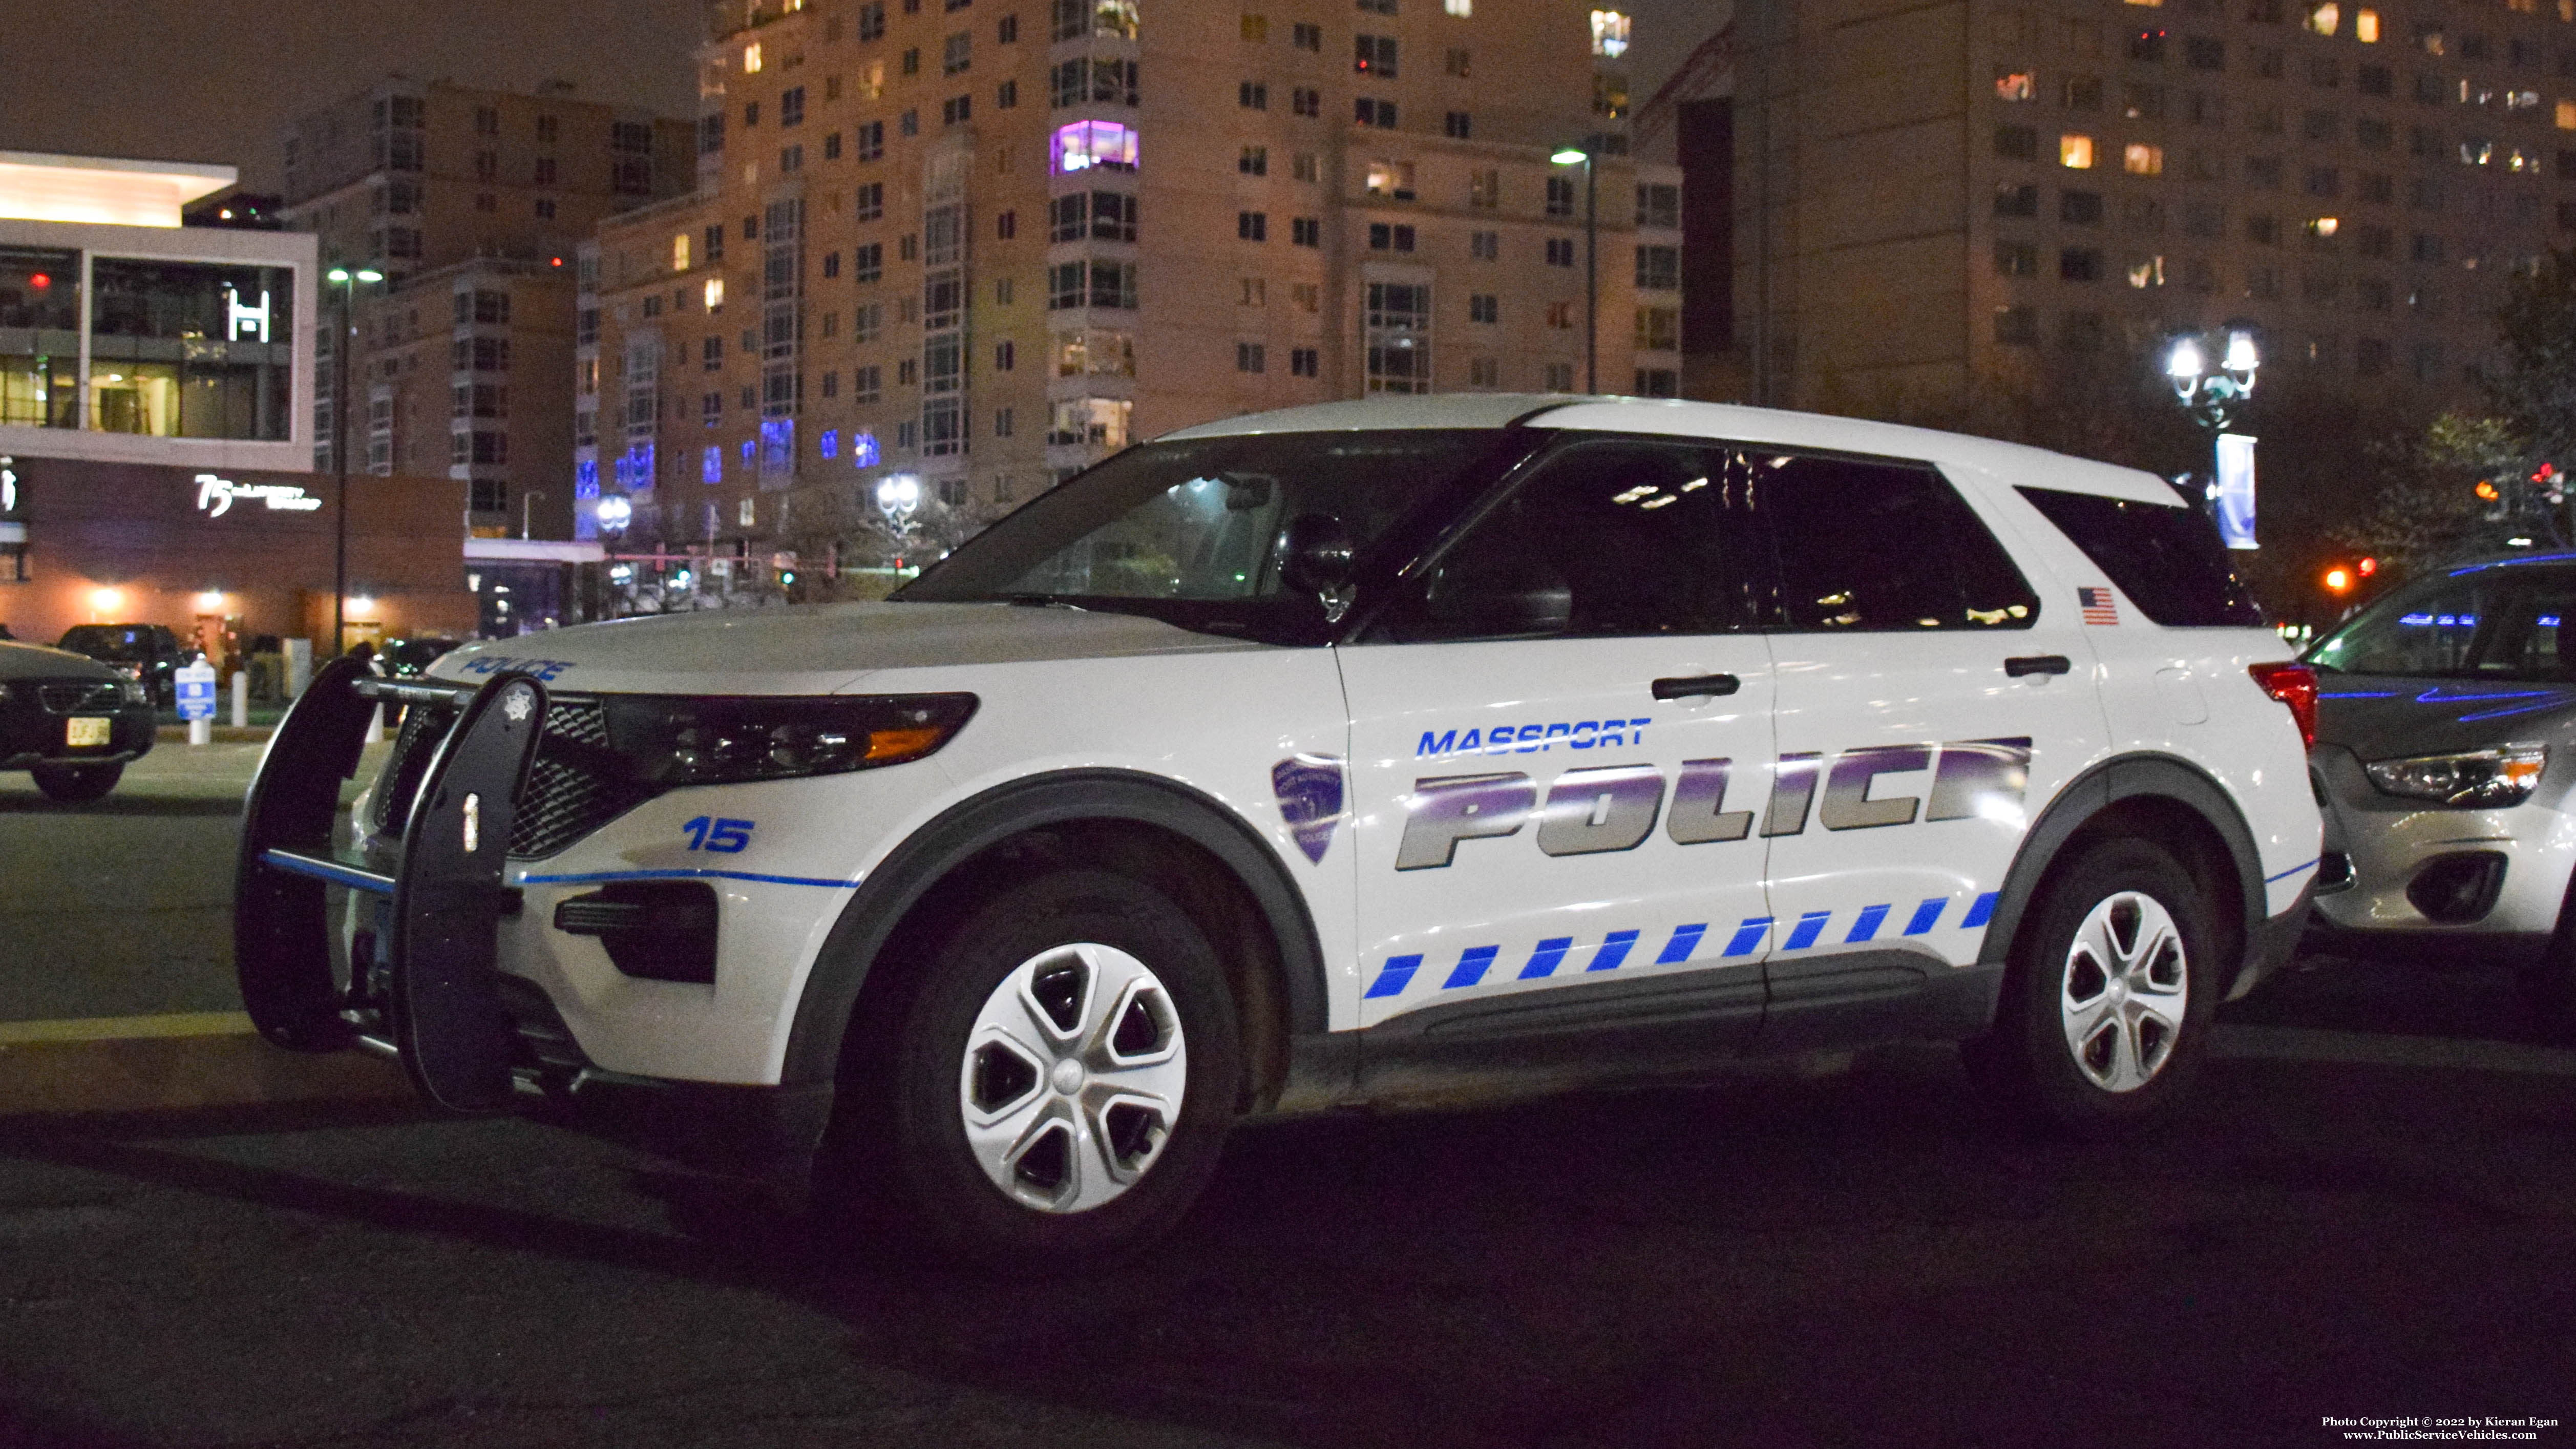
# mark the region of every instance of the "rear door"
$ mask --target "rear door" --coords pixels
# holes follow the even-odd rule
[[[1769,938],[1757,820],[1766,793],[1773,675],[1765,639],[1748,627],[1746,522],[1709,449],[1692,443],[1590,438],[1560,447],[1444,553],[1396,615],[1340,654],[1349,708],[1363,1026],[1431,1008],[1458,1031],[1589,1038],[1593,1028],[1687,1023],[1693,1049],[1720,1052],[1751,1034],[1763,1001],[1759,963]]]
[[[1873,1032],[1872,1013],[1919,1010],[1904,999],[1943,977],[1942,967],[1973,964],[2004,877],[2026,832],[2030,811],[2102,752],[2107,735],[2090,650],[2074,599],[2042,599],[1968,501],[1933,467],[1904,461],[1789,453],[1753,460],[1749,495],[1765,524],[1778,568],[1770,634],[1778,678],[1778,767],[1796,800],[1769,824],[1769,886],[1781,940],[1768,972],[1776,1028],[1784,1037],[1821,1026],[1821,1036]]]

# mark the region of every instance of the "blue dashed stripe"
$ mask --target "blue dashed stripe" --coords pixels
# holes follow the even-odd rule
[[[1426,959],[1421,952],[1388,957],[1364,993],[1364,1000],[1401,996],[1411,985]],[[1500,944],[1465,947],[1441,986],[1444,991],[1482,985],[1501,955]],[[1576,938],[1563,936],[1539,940],[1515,979],[1534,980],[1553,977],[1576,950]],[[1618,970],[1625,963],[1644,933],[1638,929],[1607,932],[1582,969],[1586,974]],[[1774,916],[1745,917],[1731,933],[1720,955],[1723,960],[1753,956],[1778,920]],[[1822,910],[1801,913],[1779,944],[1783,952],[1811,950],[1823,939],[1836,911]],[[1670,965],[1690,962],[1710,929],[1708,922],[1676,926],[1653,964]],[[1847,945],[1875,941],[1895,906],[1886,902],[1860,908],[1842,939]],[[1938,926],[1955,897],[1927,897],[1914,908],[1902,933],[1909,937],[1927,935]],[[1999,900],[1999,892],[1989,891],[1971,897],[1955,928],[1976,929],[1990,924]]]
[[[1892,907],[1887,904],[1876,904],[1863,909],[1845,939],[1845,943],[1862,943],[1874,939],[1881,924]]]
[[[1444,989],[1454,989],[1479,984],[1499,953],[1499,946],[1480,946],[1466,949],[1462,954],[1460,961],[1444,984]]]
[[[1783,944],[1783,950],[1802,950],[1811,947],[1820,935],[1831,914],[1828,910],[1803,914],[1791,934]]]
[[[1571,948],[1573,942],[1571,937],[1558,937],[1539,941],[1530,960],[1519,973],[1519,979],[1525,980],[1543,978],[1552,975]]]
[[[1635,930],[1622,930],[1608,934],[1586,969],[1587,973],[1615,970],[1621,965],[1642,933]]]
[[[1423,957],[1418,953],[1391,957],[1382,968],[1380,974],[1364,994],[1364,999],[1391,997],[1403,992],[1421,965]]]
[[[1688,960],[1708,928],[1705,922],[1678,926],[1666,946],[1656,959],[1656,964],[1671,964]]]

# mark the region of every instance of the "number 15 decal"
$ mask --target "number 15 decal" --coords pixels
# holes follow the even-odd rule
[[[750,820],[706,817],[701,816],[686,822],[682,828],[690,837],[688,850],[726,853],[739,853],[747,848],[756,823]]]

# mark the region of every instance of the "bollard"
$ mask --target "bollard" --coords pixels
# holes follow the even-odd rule
[[[244,730],[249,724],[249,674],[243,670],[236,670],[232,676],[231,701],[231,719],[233,727]]]

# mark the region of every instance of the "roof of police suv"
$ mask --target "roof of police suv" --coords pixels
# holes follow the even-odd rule
[[[1922,428],[1811,413],[1684,400],[1544,394],[1444,394],[1378,397],[1310,405],[1216,420],[1164,434],[1157,441],[1268,433],[1414,428],[1498,428],[1516,423],[1536,428],[1658,434],[1752,444],[1810,448],[1935,463],[1956,480],[1991,487],[2031,486],[2104,495],[2167,506],[2183,506],[2173,487],[2150,473],[2017,444]]]

